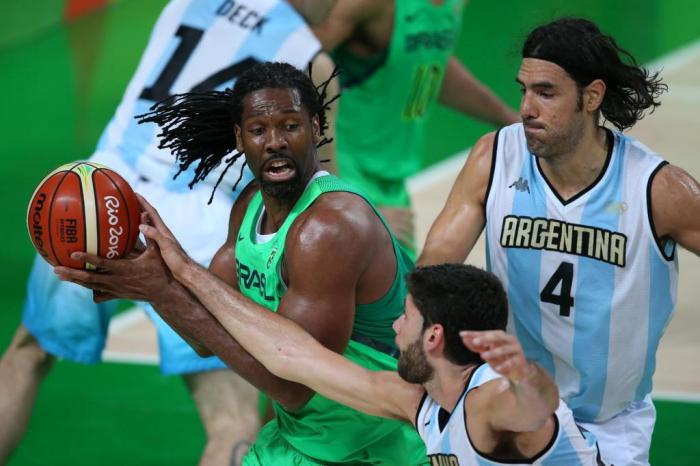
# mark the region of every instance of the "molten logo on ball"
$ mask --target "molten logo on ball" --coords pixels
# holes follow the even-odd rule
[[[32,216],[32,230],[34,243],[38,252],[42,257],[47,258],[48,254],[44,248],[43,234],[42,221],[42,211],[47,197],[45,193],[39,193],[36,199]]]

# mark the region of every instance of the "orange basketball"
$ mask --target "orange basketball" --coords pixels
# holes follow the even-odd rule
[[[53,171],[40,182],[34,193],[28,206],[27,219],[28,231],[32,242],[41,256],[53,265],[61,265],[76,268],[83,268],[84,264],[69,258],[74,251],[82,251],[112,259],[122,256],[133,249],[139,233],[140,208],[137,198],[129,185],[120,175],[106,167],[92,162],[75,162],[60,167]]]

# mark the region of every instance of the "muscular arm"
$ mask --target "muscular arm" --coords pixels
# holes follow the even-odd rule
[[[412,419],[423,392],[422,387],[403,382],[396,372],[367,370],[322,345],[297,323],[276,313],[250,306],[242,300],[240,295],[219,281],[211,283],[209,294],[218,298],[211,308],[227,331],[254,357],[276,376],[304,385],[326,397],[369,414],[400,419]],[[187,269],[182,272],[184,281],[190,285],[208,280],[204,269],[194,264],[189,264]],[[233,309],[237,312],[226,311]]]
[[[657,238],[671,238],[683,247],[700,256],[700,185],[696,180],[683,170],[673,165],[667,165],[660,169],[652,181],[651,192],[651,207]]]
[[[304,387],[274,376],[241,347],[201,302],[201,294],[197,296],[177,281],[163,262],[169,251],[151,244],[144,253],[133,259],[109,260],[78,252],[79,260],[87,260],[97,266],[101,273],[60,267],[56,268],[58,274],[63,278],[93,289],[103,290],[115,297],[149,301],[168,324],[198,350],[206,349],[218,355],[232,369],[256,387],[287,407],[294,408],[300,405],[299,393],[309,390]],[[202,285],[205,297],[213,281],[239,295],[242,305],[257,308],[262,312],[269,312],[243,297],[232,288],[236,279],[234,261],[235,238],[247,201],[245,191],[233,209],[228,241],[218,252],[211,266],[214,273],[204,271],[208,280]],[[155,218],[163,225],[154,209],[142,199],[143,203],[153,222]],[[187,261],[192,263],[172,236],[172,246]],[[224,283],[217,275],[229,281]]]
[[[245,331],[256,332],[247,339],[267,364],[273,364],[268,357],[279,353],[278,341],[284,341],[284,337],[269,333],[268,325],[275,317],[288,319],[310,334],[304,342],[316,339],[321,345],[316,346],[316,351],[327,351],[324,361],[330,359],[331,363],[317,366],[317,370],[337,370],[336,357],[345,350],[351,335],[354,317],[356,290],[360,277],[373,259],[373,251],[380,240],[372,223],[376,218],[368,216],[369,207],[362,203],[363,212],[357,212],[356,205],[339,204],[329,208],[322,197],[296,221],[288,233],[285,249],[285,260],[289,287],[281,301],[275,316],[268,310],[252,302],[189,260],[184,260],[184,266],[177,266],[168,258],[170,253],[161,238],[159,242],[163,254],[175,275],[232,334]],[[290,408],[296,408],[306,403],[313,393],[310,389],[298,384],[282,380],[270,373],[263,377],[261,371],[266,369],[239,346],[236,341],[228,346],[228,353],[234,353],[226,362],[244,377]],[[394,388],[397,380],[393,382],[390,374],[376,374],[351,365],[350,373],[361,377],[356,383],[367,383],[364,393],[371,392],[378,406],[363,405],[364,409],[391,417],[402,417],[391,390],[382,397],[377,394],[385,389],[384,381]],[[315,385],[321,384],[313,371],[295,370],[283,373],[296,381],[304,373],[316,380]],[[314,365],[313,356],[309,359],[301,358],[301,364]],[[360,397],[354,397],[355,403],[361,403]],[[285,331],[284,327],[278,327],[283,336]],[[347,389],[337,395],[348,394]],[[287,364],[282,364],[282,369],[288,369]],[[384,399],[387,405],[383,406],[380,401]],[[275,370],[281,370],[279,363]]]
[[[236,202],[232,208],[229,220],[229,225],[227,237],[224,243],[218,250],[212,259],[209,266],[209,272],[220,279],[226,285],[238,290],[238,284],[235,260],[235,245],[238,232],[247,207],[252,197],[258,191],[257,183],[250,183],[241,193]],[[203,343],[194,340],[184,333],[184,329],[180,334],[197,353],[200,357],[206,357],[214,355],[214,352],[208,349]],[[188,291],[183,287],[182,293],[188,293],[187,301],[192,301],[195,303],[190,302],[190,306],[201,306],[201,303]]]
[[[439,100],[441,104],[465,114],[498,126],[505,126],[520,121],[519,115],[511,109],[487,87],[476,78],[456,57],[452,56],[448,61],[442,86],[440,91]]]
[[[490,175],[494,137],[495,133],[490,133],[479,139],[471,151],[464,166],[457,178],[445,205],[430,229],[423,251],[418,260],[418,265],[430,265],[450,262],[457,263],[464,262],[480,235],[485,223],[485,197]]]

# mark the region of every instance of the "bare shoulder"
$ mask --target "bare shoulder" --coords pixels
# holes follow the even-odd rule
[[[297,251],[305,255],[331,251],[333,255],[342,257],[353,256],[353,260],[360,260],[374,251],[382,226],[381,222],[369,204],[359,196],[348,192],[329,192],[322,195],[294,221],[289,231],[286,247],[289,252]]]
[[[683,169],[677,166],[670,164],[666,164],[659,169],[652,181],[652,196],[664,196],[669,193],[673,194],[677,191],[681,192],[688,189],[692,191],[697,187],[697,181]]]
[[[479,138],[470,151],[469,156],[465,165],[469,166],[474,170],[480,172],[490,173],[490,171],[493,159],[493,153],[496,135],[496,131],[490,132]]]
[[[684,245],[682,240],[689,233],[696,233],[700,228],[700,184],[689,174],[681,168],[668,163],[658,170],[651,181],[650,199],[655,231],[659,238],[669,236],[695,252],[697,245]]]
[[[396,371],[373,371],[372,373],[376,386],[381,387],[383,398],[389,403],[393,405],[391,412],[393,418],[409,421],[411,424],[415,425],[417,414],[426,393],[425,388],[421,385],[407,382],[400,377]]]
[[[298,217],[290,229],[290,236],[302,239],[308,235],[329,240],[336,236],[340,238],[351,238],[355,241],[361,241],[370,234],[382,223],[369,204],[358,195],[346,192],[329,192],[322,195]]]
[[[495,143],[496,132],[490,132],[479,138],[469,153],[464,165],[459,174],[452,191],[451,198],[463,201],[473,198],[482,201],[485,199],[488,183],[490,179],[493,161],[493,151]]]

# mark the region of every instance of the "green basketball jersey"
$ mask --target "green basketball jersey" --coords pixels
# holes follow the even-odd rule
[[[337,157],[341,176],[356,185],[364,188],[367,179],[390,180],[402,180],[416,172],[420,166],[420,153],[423,147],[424,122],[439,94],[447,62],[453,50],[460,28],[464,0],[395,0],[395,15],[393,32],[389,49],[380,55],[366,59],[359,58],[342,46],[332,54],[341,69],[342,96],[337,123]]]
[[[277,403],[273,402],[279,434],[294,449],[322,463],[385,464],[407,465],[424,464],[426,460],[424,445],[411,426],[401,422],[366,415],[315,393],[306,406],[295,412],[289,412]],[[329,175],[316,178],[307,187],[280,228],[268,242],[256,243],[256,230],[263,206],[261,192],[255,194],[248,207],[241,225],[236,245],[236,264],[241,294],[275,312],[286,289],[280,272],[287,233],[296,218],[324,193],[342,191],[364,196],[337,178]],[[379,350],[394,348],[394,334],[390,324],[403,312],[403,301],[406,294],[404,276],[413,266],[403,253],[392,234],[393,247],[397,258],[397,268],[393,285],[383,298],[371,304],[356,306],[353,335],[343,356],[370,370],[395,370],[397,360]],[[390,438],[406,439],[402,445],[395,445],[388,449],[385,442]]]

